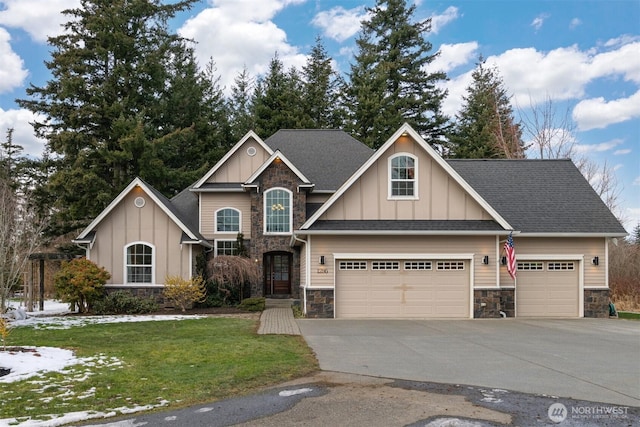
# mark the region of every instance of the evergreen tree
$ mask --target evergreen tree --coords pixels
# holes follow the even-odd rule
[[[62,12],[70,19],[65,25],[65,33],[49,39],[53,57],[46,64],[53,78],[41,87],[32,86],[26,91],[30,99],[17,100],[20,106],[45,117],[33,125],[38,137],[46,138],[51,153],[59,160],[49,181],[49,190],[56,195],[56,218],[61,232],[84,226],[101,211],[132,178],[138,175],[169,196],[195,179],[192,167],[197,168],[212,157],[211,152],[224,143],[219,140],[215,130],[217,123],[209,122],[214,116],[202,96],[210,87],[197,72],[191,51],[184,40],[169,32],[167,23],[175,14],[188,8],[195,0],[181,0],[166,5],[157,0],[81,0],[81,7]]]
[[[440,110],[446,92],[436,86],[447,79],[445,73],[428,73],[424,68],[435,59],[437,54],[429,54],[433,46],[423,36],[430,31],[431,20],[413,22],[416,6],[407,7],[405,0],[377,0],[375,6],[369,9],[370,18],[362,22],[361,32],[357,39],[358,52],[349,74],[350,84],[346,89],[346,102],[350,114],[348,126],[353,134],[364,143],[376,148],[386,141],[399,126],[408,121],[429,143],[437,143],[441,141],[447,126],[447,119]]]
[[[521,137],[522,131],[520,124],[516,122],[510,100],[497,68],[487,68],[481,57],[472,75],[473,80],[467,91],[461,110],[457,115],[457,120],[449,137],[453,155],[458,158],[524,158],[524,144]]]
[[[255,122],[252,113],[252,92],[254,88],[254,81],[245,66],[242,71],[238,73],[234,80],[234,84],[231,89],[231,95],[227,102],[228,104],[230,126],[232,134],[231,139],[236,142],[240,140],[247,132],[255,129]]]
[[[640,246],[640,223],[638,223],[634,228],[632,233],[632,237],[634,241],[635,245],[636,245]]]

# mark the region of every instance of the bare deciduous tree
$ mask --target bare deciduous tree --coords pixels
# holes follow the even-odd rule
[[[219,291],[222,295],[226,295],[225,301],[235,289],[241,293],[245,284],[255,284],[259,282],[261,278],[260,271],[258,267],[251,259],[240,256],[217,256],[210,259],[207,266],[207,277],[211,280],[216,283]]]

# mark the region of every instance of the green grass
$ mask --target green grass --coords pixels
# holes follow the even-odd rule
[[[36,330],[29,328],[16,328],[11,332],[9,345],[21,345],[59,347],[74,350],[76,356],[82,358],[99,357],[103,364],[99,367],[74,366],[65,373],[51,373],[42,378],[34,378],[12,383],[0,383],[0,418],[38,417],[80,411],[108,412],[116,408],[158,404],[164,401],[168,402],[168,407],[182,407],[246,393],[293,378],[305,375],[317,370],[317,362],[301,337],[255,334],[256,322],[251,320],[224,318],[206,318],[176,321],[163,321],[94,325],[62,330]],[[87,379],[81,381],[87,372],[91,373]]]
[[[640,313],[630,312],[619,311],[618,313],[618,317],[624,319],[640,320]]]

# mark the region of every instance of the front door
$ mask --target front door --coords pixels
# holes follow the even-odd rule
[[[291,276],[292,254],[284,252],[280,252],[276,253],[269,253],[264,255],[264,259],[265,273],[264,277],[265,295],[287,295],[291,294]]]

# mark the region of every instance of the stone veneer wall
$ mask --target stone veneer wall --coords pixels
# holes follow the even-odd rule
[[[599,318],[609,318],[609,304],[610,300],[609,293],[609,289],[584,289],[584,317]]]
[[[306,292],[307,302],[306,300],[307,308],[306,318],[334,318],[334,289],[319,290],[307,289]]]
[[[514,289],[482,289],[480,290],[474,290],[474,318],[497,318],[502,317],[500,311],[505,312],[507,317],[514,317],[515,313],[514,294]]]
[[[300,272],[300,253],[298,248],[291,248],[290,243],[291,235],[279,236],[264,235],[264,191],[276,187],[286,188],[292,192],[292,199],[293,219],[292,230],[300,227],[306,220],[306,191],[298,191],[298,185],[302,183],[297,176],[281,161],[275,161],[258,177],[259,192],[253,191],[251,195],[251,222],[252,226],[249,250],[251,259],[258,260],[261,273],[263,276],[263,254],[270,252],[287,252],[292,254],[291,291],[291,298],[299,298]],[[252,288],[252,296],[264,296],[263,283]]]

